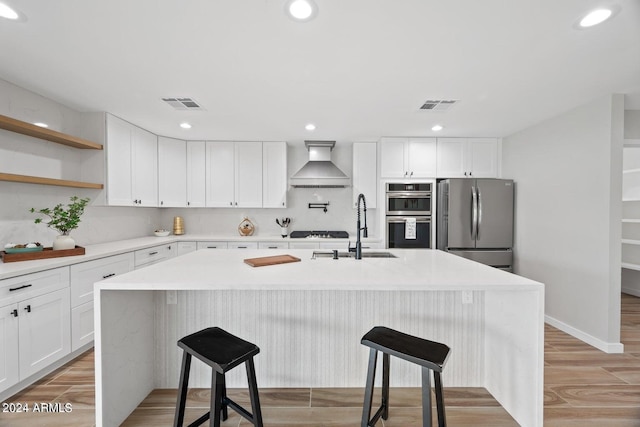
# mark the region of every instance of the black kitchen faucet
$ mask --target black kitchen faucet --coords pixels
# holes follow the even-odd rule
[[[355,259],[362,259],[361,231],[362,231],[362,237],[367,238],[368,236],[368,231],[366,215],[367,208],[366,207],[366,199],[363,193],[359,193],[357,201],[357,239],[355,248],[348,247],[350,252],[355,252]],[[364,215],[364,227],[361,227],[361,210],[360,203],[362,200]]]

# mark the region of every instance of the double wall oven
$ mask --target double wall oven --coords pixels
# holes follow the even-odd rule
[[[431,248],[432,236],[432,183],[386,183],[386,206],[386,248],[409,248],[414,249]]]

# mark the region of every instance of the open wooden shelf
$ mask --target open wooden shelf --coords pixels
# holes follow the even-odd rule
[[[0,128],[5,130],[49,141],[59,144],[81,149],[90,149],[103,150],[103,145],[81,138],[69,135],[56,131],[41,127],[25,122],[5,116],[0,115]]]
[[[89,183],[78,181],[65,180],[23,175],[0,173],[0,181],[7,181],[25,183],[49,185],[69,187],[80,188],[99,189],[103,189],[103,184]]]

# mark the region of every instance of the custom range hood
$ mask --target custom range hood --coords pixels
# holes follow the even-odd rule
[[[291,186],[301,188],[341,188],[351,186],[350,178],[331,162],[331,151],[335,145],[335,141],[305,141],[305,145],[309,152],[309,161],[297,172],[290,178],[289,182]]]

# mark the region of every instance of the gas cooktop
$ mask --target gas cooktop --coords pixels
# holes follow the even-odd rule
[[[345,231],[337,231],[317,230],[312,231],[292,231],[289,236],[291,238],[349,238],[349,233]]]

